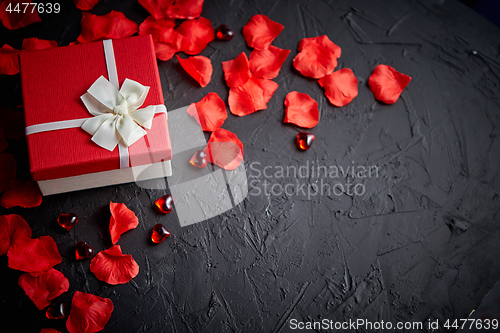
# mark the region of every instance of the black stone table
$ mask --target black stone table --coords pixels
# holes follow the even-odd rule
[[[176,59],[158,63],[167,110],[174,110],[198,101],[213,90],[227,102],[228,91],[220,63],[235,58],[241,51],[251,54],[240,31],[250,16],[263,13],[286,27],[272,44],[292,51],[275,80],[279,86],[266,109],[242,118],[229,114],[223,127],[237,134],[243,143],[249,194],[237,207],[206,221],[181,228],[174,212],[166,216],[155,213],[152,202],[170,190],[146,190],[133,183],[45,197],[41,206],[30,209],[0,209],[1,214],[17,213],[26,218],[33,230],[33,237],[48,235],[54,237],[64,261],[56,266],[70,281],[70,290],[59,298],[69,301],[76,290],[111,298],[115,307],[104,332],[292,332],[293,323],[365,319],[372,322],[439,322],[441,331],[446,320],[466,319],[500,278],[500,138],[500,30],[456,0],[326,1],[205,1],[202,13],[215,27],[224,23],[235,30],[235,36],[230,42],[212,41],[201,54],[210,58],[215,68],[210,85],[201,89],[182,69]],[[303,77],[291,66],[300,39],[325,34],[343,49],[337,68],[351,68],[359,81],[359,95],[348,105],[340,108],[330,105],[316,80]],[[89,270],[89,261],[74,261],[73,245],[81,239],[91,244],[96,252],[109,248],[109,201],[126,203],[140,219],[138,228],[123,235],[120,243],[124,253],[131,254],[141,267],[138,276],[125,285],[112,286],[97,280]],[[65,320],[47,320],[16,283],[21,273],[8,268],[6,256],[0,258],[2,284],[0,317],[4,326],[12,325],[20,332],[36,332],[48,326],[65,332]],[[57,40],[62,47],[77,39],[81,14],[68,0],[59,16],[42,15],[42,22],[13,32],[0,28],[0,41],[19,49],[25,36]],[[295,90],[308,94],[319,103],[320,123],[310,131],[317,137],[309,151],[297,151],[293,140],[300,128],[283,124],[285,94]],[[413,78],[397,102],[389,106],[375,101],[366,81],[377,64],[388,64]],[[308,173],[305,177],[275,174],[279,169],[293,166],[298,169],[375,167],[370,177],[347,176],[332,177]],[[115,8],[139,24],[149,15],[136,1],[102,0],[91,12],[102,15]],[[16,107],[22,103],[19,76],[1,76],[0,106]],[[18,160],[18,176],[28,175],[25,141],[10,140],[8,151]],[[307,194],[307,188],[336,184],[361,184],[356,192]],[[62,212],[75,212],[81,219],[71,232],[63,232],[54,221]],[[154,224],[162,222],[173,235],[158,246],[148,241],[149,233]],[[288,184],[303,185],[306,192],[279,192]]]

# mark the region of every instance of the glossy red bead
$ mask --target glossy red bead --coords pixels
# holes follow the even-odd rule
[[[234,33],[227,25],[223,24],[217,28],[216,36],[218,40],[229,40],[233,38],[234,34]]]
[[[70,214],[62,214],[57,218],[57,222],[60,226],[69,231],[70,230],[71,230],[78,221],[78,217],[77,215],[73,213],[68,213]]]
[[[153,227],[151,235],[151,241],[154,243],[160,243],[164,240],[170,236],[170,232],[161,224],[157,224]]]
[[[49,319],[61,319],[66,318],[67,314],[67,307],[65,303],[63,302],[55,302],[48,307],[46,311],[46,317]]]
[[[165,195],[158,199],[155,203],[156,206],[161,212],[166,214],[171,212],[173,207],[173,197],[170,195]]]
[[[316,137],[312,134],[305,132],[299,132],[296,137],[296,143],[299,149],[304,150],[306,150],[310,148],[315,138]]]
[[[197,151],[196,151],[189,161],[190,164],[194,166],[199,168],[203,168],[207,166],[206,154],[202,151],[204,150],[199,150]]]
[[[87,259],[91,258],[94,252],[93,248],[85,242],[81,241],[75,244],[75,256],[76,260],[80,260]]]

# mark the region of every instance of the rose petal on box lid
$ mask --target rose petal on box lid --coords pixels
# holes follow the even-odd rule
[[[6,138],[16,139],[17,140],[24,137],[25,132],[25,128],[23,112],[14,111],[6,107],[2,107],[0,110],[0,127],[2,127],[4,131]]]
[[[0,155],[0,193],[4,192],[7,188],[10,181],[16,178],[16,169],[17,167],[15,159],[13,158],[11,154],[2,152]]]
[[[203,131],[214,131],[221,127],[224,122],[227,118],[227,114],[226,107],[224,101],[220,98],[218,94],[214,92],[210,92],[197,103],[192,103],[188,108],[186,112],[195,118],[202,128]]]
[[[138,25],[133,21],[125,17],[124,13],[117,11],[111,11],[110,13],[100,16],[85,12],[83,13],[81,23],[81,33],[76,40],[80,43],[87,43],[109,38],[121,38],[128,37],[134,34],[138,31]]]
[[[110,208],[111,214],[109,230],[110,230],[111,238],[113,244],[116,244],[122,234],[127,231],[136,228],[138,224],[138,219],[133,211],[127,208],[126,204],[120,203],[116,203],[110,202]]]
[[[246,83],[251,76],[248,58],[244,52],[241,52],[235,59],[222,62],[222,66],[226,83],[230,87],[237,87]]]
[[[165,18],[166,14],[167,8],[173,4],[174,0],[139,0],[138,3],[142,6],[152,15],[157,19]]]
[[[21,6],[22,3],[27,3],[28,5],[32,3],[30,0],[5,0],[0,2],[0,20],[4,26],[8,29],[13,30],[21,28],[29,25],[33,23],[41,22],[41,19],[38,14],[38,10],[24,10]],[[19,12],[15,11],[16,5],[20,5]],[[6,10],[10,4],[10,12]],[[29,6],[30,9],[33,9],[33,6]]]
[[[89,11],[100,1],[98,0],[73,0],[73,2],[77,8],[83,11]]]
[[[279,34],[283,30],[284,26],[279,23],[273,21],[264,15],[259,14],[251,17],[247,23],[243,28],[242,32],[248,46],[258,50],[266,49]]]
[[[33,302],[38,309],[41,310],[48,306],[51,300],[65,292],[69,289],[69,282],[63,273],[52,268],[44,273],[37,276],[33,276],[29,273],[25,273],[19,277],[18,284],[24,290],[26,294]]]
[[[203,87],[207,86],[211,79],[213,71],[212,65],[210,59],[206,57],[202,56],[193,56],[186,59],[183,59],[177,56],[178,61],[184,70]]]
[[[38,50],[54,48],[58,47],[58,45],[57,41],[53,40],[49,40],[39,39],[37,37],[33,37],[31,38],[26,38],[23,40],[22,49],[26,51],[34,51]]]
[[[286,123],[292,123],[305,128],[312,128],[318,124],[319,118],[318,103],[307,94],[298,92],[297,91],[293,91],[286,95],[284,105],[285,103],[285,116],[283,122]]]
[[[167,8],[166,14],[171,18],[178,19],[193,19],[199,17],[201,14],[204,0],[175,0],[174,4]]]
[[[16,238],[15,242],[11,243],[7,253],[8,259],[8,266],[13,269],[19,270],[30,273],[34,276],[40,275],[47,271],[55,265],[60,263],[62,259],[58,251],[57,246],[52,237],[48,236],[42,236],[36,239],[31,239],[23,237]]]
[[[325,96],[327,97],[331,104],[340,107],[344,106],[351,102],[358,94],[358,80],[354,75],[351,69],[345,68],[338,71],[336,71],[318,80],[318,84],[325,89]]]
[[[20,216],[16,214],[9,215],[4,215],[0,216],[0,255],[6,254],[11,244],[15,242],[17,239],[24,238],[31,239],[31,229],[26,221]]]
[[[139,267],[138,265],[131,255],[126,255],[122,254],[120,245],[115,245],[107,250],[105,250],[100,252],[91,260],[90,269],[95,275],[97,279],[113,285],[127,283],[139,273]]]
[[[279,73],[281,67],[290,53],[290,50],[281,49],[272,45],[270,45],[267,49],[261,50],[255,50],[251,52],[250,57],[249,64],[251,72],[256,76],[260,78],[271,79],[275,78]]]
[[[376,99],[385,103],[390,104],[395,103],[406,86],[408,85],[412,78],[405,74],[396,71],[393,67],[386,65],[378,65],[370,76],[368,82],[370,88]]]
[[[66,328],[71,333],[91,333],[103,330],[110,317],[114,307],[112,302],[110,299],[101,297],[83,292],[75,291],[72,300],[70,313],[66,322]]]
[[[228,100],[229,107],[232,114],[240,116],[244,116],[260,110],[267,109],[267,104],[278,87],[278,84],[272,80],[262,79],[252,76],[246,83],[238,87],[230,88]]]
[[[39,206],[42,202],[42,196],[37,183],[30,179],[11,179],[8,184],[6,189],[0,200],[0,205],[5,208],[9,209],[17,206],[25,208],[31,208]]]
[[[243,159],[243,147],[242,143],[235,134],[225,129],[219,128],[212,133],[206,146],[203,151],[206,155],[208,161],[226,170],[233,170],[238,167]]]
[[[170,60],[179,50],[176,45],[171,45],[173,44],[169,43],[154,42],[155,53],[157,58],[158,59],[164,61]]]
[[[19,73],[19,60],[18,56],[19,50],[16,50],[9,45],[5,43],[0,50],[0,74],[13,75]]]
[[[215,38],[215,32],[213,27],[209,19],[202,17],[195,19],[190,19],[186,20],[179,25],[175,30],[185,37],[182,42],[181,51],[182,51],[190,55],[195,55],[200,53],[207,45],[211,41]]]
[[[334,44],[325,36],[327,38],[319,38],[323,36],[318,36],[320,37],[306,38],[301,41],[298,48],[300,51],[293,60],[293,65],[302,75],[318,79],[334,71],[334,70],[337,65],[337,59],[340,54],[340,48]]]

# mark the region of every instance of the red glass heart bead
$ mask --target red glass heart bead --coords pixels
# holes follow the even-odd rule
[[[190,164],[196,167],[201,168],[207,167],[205,166],[207,165],[206,154],[202,151],[204,150],[197,150],[194,155],[193,155],[189,161]]]
[[[48,307],[46,311],[46,317],[49,319],[61,319],[66,318],[67,314],[67,307],[65,303],[63,302],[55,302]]]
[[[78,217],[77,215],[73,213],[68,213],[70,214],[62,214],[57,218],[57,222],[60,226],[69,231],[70,230],[71,230],[78,221]]]
[[[155,203],[157,207],[161,212],[166,214],[171,212],[173,207],[173,197],[170,195],[165,195],[158,199]]]
[[[153,227],[151,235],[151,240],[152,242],[157,244],[162,242],[164,240],[170,236],[170,232],[167,231],[165,227],[161,224],[157,224]]]
[[[91,258],[94,252],[92,247],[85,242],[81,241],[75,244],[75,256],[76,260],[80,260],[87,259]]]
[[[234,33],[227,25],[223,24],[217,28],[217,31],[216,36],[218,40],[229,40],[233,38],[234,34]]]
[[[305,132],[299,132],[296,137],[296,141],[298,148],[300,148],[302,150],[306,150],[310,148],[315,138],[316,137],[312,134]]]

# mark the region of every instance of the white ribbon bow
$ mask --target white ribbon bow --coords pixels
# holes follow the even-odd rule
[[[152,125],[152,121],[155,114],[155,106],[150,106],[139,109],[144,102],[149,91],[149,87],[144,86],[137,82],[126,78],[119,90],[105,78],[102,76],[98,78],[81,98],[87,109],[94,117],[87,119],[81,127],[85,131],[92,135],[92,141],[109,151],[113,151],[121,139],[125,145],[128,147],[148,133],[143,128],[150,129]]]

